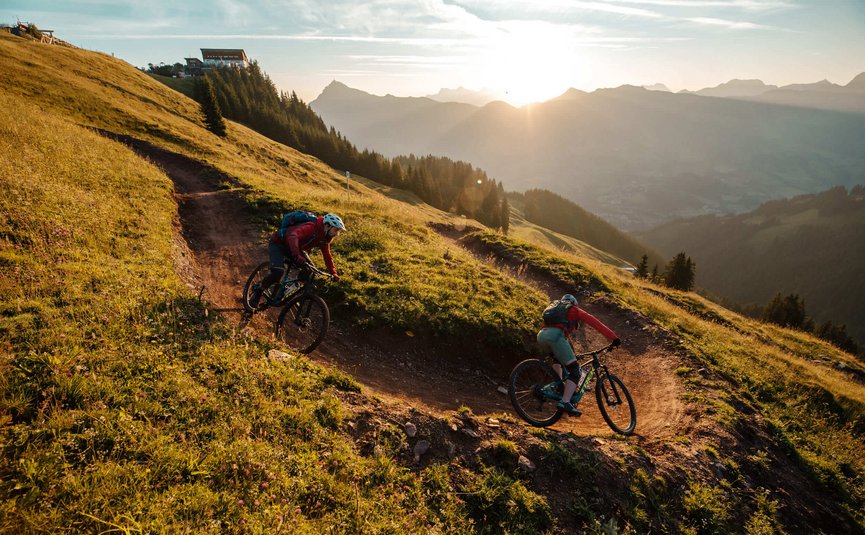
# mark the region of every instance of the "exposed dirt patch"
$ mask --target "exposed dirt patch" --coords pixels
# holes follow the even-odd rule
[[[622,348],[610,354],[607,362],[614,374],[620,376],[633,396],[638,412],[637,434],[646,437],[673,436],[678,432],[685,414],[684,405],[680,400],[683,389],[674,372],[686,360],[680,352],[674,351],[668,339],[646,318],[617,306],[609,300],[594,295],[587,288],[576,288],[512,257],[502,255],[477,240],[467,238],[475,228],[459,229],[444,225],[433,225],[433,229],[480,260],[540,290],[553,300],[567,293],[578,295],[581,301],[580,306],[607,325],[624,340]],[[579,418],[564,419],[554,427],[580,435],[610,434],[609,429],[600,414],[591,394],[587,393],[580,407],[584,414]],[[589,328],[587,334],[590,348],[606,345],[606,340]]]

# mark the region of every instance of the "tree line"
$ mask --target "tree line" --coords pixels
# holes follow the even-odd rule
[[[856,355],[859,350],[858,344],[848,335],[845,324],[837,325],[829,320],[818,324],[805,313],[805,301],[797,294],[790,294],[786,296],[777,293],[760,314],[762,320],[779,325],[809,332],[829,342],[843,350]]]
[[[216,100],[215,104],[209,103],[206,89],[196,91],[196,97],[202,105],[208,127],[212,122],[213,109],[219,110],[222,115],[245,125],[269,138],[316,157],[333,167],[369,178],[385,185],[410,190],[427,203],[437,208],[465,215],[493,228],[499,228],[506,233],[509,227],[509,205],[501,183],[491,179],[481,170],[467,163],[434,156],[401,156],[391,159],[368,149],[361,151],[332,127],[328,128],[321,118],[294,93],[279,92],[272,81],[255,61],[246,69],[226,67],[209,71],[201,83],[212,85]]]

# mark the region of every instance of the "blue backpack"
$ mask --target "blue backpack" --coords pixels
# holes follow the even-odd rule
[[[278,233],[279,238],[283,240],[288,227],[316,221],[317,217],[314,213],[306,211],[290,211],[284,215]]]
[[[553,302],[544,310],[543,315],[544,324],[547,326],[562,324],[567,325],[569,328],[573,322],[567,319],[567,314],[573,303],[558,300]]]

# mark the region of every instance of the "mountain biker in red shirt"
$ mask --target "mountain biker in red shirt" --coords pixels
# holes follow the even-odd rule
[[[309,261],[307,253],[316,247],[320,248],[328,271],[335,281],[339,280],[330,250],[330,242],[342,232],[347,230],[341,218],[335,214],[329,213],[316,220],[290,227],[285,232],[281,239],[278,230],[272,234],[268,244],[268,249],[270,260],[270,273],[254,288],[250,297],[250,305],[256,307],[263,291],[281,280],[284,272],[284,265],[287,257],[292,265],[302,268],[298,278],[304,280],[309,273],[307,265]]]
[[[606,338],[612,342],[613,347],[620,345],[621,341],[615,333],[595,317],[578,307],[577,299],[572,294],[566,294],[558,302],[569,305],[566,313],[564,322],[545,325],[538,333],[537,340],[542,349],[550,352],[563,367],[567,369],[570,375],[564,384],[564,390],[562,399],[557,406],[572,416],[580,416],[581,412],[572,404],[571,399],[581,378],[581,371],[573,349],[568,339],[575,331],[584,349],[588,346],[585,336],[584,324],[588,324]]]

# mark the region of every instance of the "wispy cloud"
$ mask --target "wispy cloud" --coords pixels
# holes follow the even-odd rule
[[[704,17],[696,17],[694,18],[686,18],[685,21],[701,25],[721,27],[731,30],[782,30],[782,28],[752,23],[749,22],[733,21],[723,19]]]
[[[658,7],[676,7],[696,9],[705,8],[744,9],[744,10],[761,11],[772,10],[774,9],[796,7],[790,1],[782,0],[608,0],[606,1],[622,4],[642,5]]]

